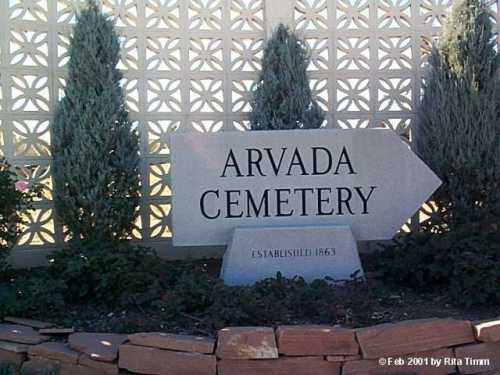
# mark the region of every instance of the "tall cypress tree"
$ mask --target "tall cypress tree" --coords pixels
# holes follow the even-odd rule
[[[119,238],[129,233],[136,215],[139,196],[139,175],[138,136],[132,131],[120,81],[122,76],[116,67],[119,60],[120,46],[113,24],[109,18],[102,14],[95,0],[88,0],[86,6],[78,16],[71,42],[68,76],[65,94],[57,109],[52,129],[53,174],[55,183],[55,205],[58,216],[74,238],[109,240]]]
[[[252,100],[252,111],[250,115],[251,130],[274,130],[318,128],[322,125],[325,117],[323,112],[312,95],[307,74],[307,67],[310,59],[309,52],[305,44],[297,35],[281,24],[277,28],[266,46],[262,62],[263,67],[257,82]]]
[[[417,150],[421,156],[444,182],[434,198],[443,227],[447,229],[474,222],[483,225],[487,222],[497,221],[500,216],[500,89],[498,76],[499,60],[495,47],[496,42],[493,34],[487,6],[479,0],[460,0],[455,3],[441,40],[431,53],[422,102],[419,111],[419,117],[415,135]]]

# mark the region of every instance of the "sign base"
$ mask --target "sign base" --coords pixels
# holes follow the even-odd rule
[[[297,276],[303,277],[307,281],[329,277],[336,281],[350,280],[354,274],[358,277],[363,277],[363,271],[355,239],[349,226],[303,226],[299,227],[235,228],[232,240],[224,255],[221,276],[226,285],[251,285],[258,281],[275,276],[279,271],[284,277],[291,278]]]

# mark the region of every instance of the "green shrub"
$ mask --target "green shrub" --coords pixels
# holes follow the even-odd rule
[[[162,275],[164,271],[161,267],[161,263],[153,251],[145,248],[135,247],[125,241],[108,243],[97,241],[93,242],[88,241],[73,241],[68,248],[54,254],[51,258],[48,271],[52,278],[61,281],[66,285],[65,300],[70,303],[79,302],[91,302],[101,304],[117,305],[142,304],[159,297],[160,293]]]
[[[13,315],[51,321],[64,325],[76,325],[83,328],[89,323],[93,329],[105,331],[131,332],[138,329],[145,330],[158,329],[158,325],[177,330],[211,333],[225,326],[311,323],[365,324],[372,321],[366,312],[379,307],[380,290],[373,288],[373,283],[353,281],[341,287],[333,286],[331,280],[318,280],[308,283],[300,278],[289,279],[278,275],[248,287],[226,286],[211,268],[212,262],[208,265],[201,262],[167,262],[160,259],[150,250],[134,247],[126,242],[91,245],[89,241],[71,241],[69,249],[54,254],[49,268],[17,271],[8,282],[0,282],[0,316]],[[108,313],[113,313],[115,317],[109,318]]]
[[[469,227],[462,227],[462,230],[437,234],[429,233],[410,234],[398,240],[395,244],[373,257],[374,267],[383,273],[386,279],[397,284],[411,287],[421,291],[444,291],[453,303],[471,305],[490,303],[500,304],[500,234],[495,232],[475,231]]]
[[[15,375],[17,374],[16,365],[7,363],[0,363],[0,375]]]
[[[0,317],[9,315],[20,316],[29,316],[32,314],[45,314],[56,311],[63,310],[65,305],[64,297],[67,291],[66,284],[61,280],[55,279],[48,273],[46,269],[31,270],[19,271],[11,275],[10,279],[0,283]]]
[[[200,321],[199,325],[210,331],[233,325],[259,325],[288,324],[313,321],[350,323],[351,318],[359,322],[362,318],[354,313],[366,310],[376,299],[368,283],[353,282],[341,288],[336,288],[327,280],[318,280],[308,284],[301,278],[287,279],[278,274],[276,278],[270,278],[247,287],[237,287],[225,286],[221,280],[208,274],[190,271],[181,275],[156,305],[163,311],[166,320],[174,320],[189,327],[193,320]]]
[[[262,71],[257,81],[251,102],[252,110],[250,114],[250,121],[252,130],[275,130],[313,128],[319,128],[323,123],[325,116],[314,97],[310,88],[307,73],[307,68],[310,58],[308,49],[305,43],[300,39],[296,33],[292,32],[285,26],[280,24],[265,47],[262,63]]]
[[[51,365],[41,369],[35,369],[37,370],[22,368],[20,372],[20,375],[59,375],[60,373],[60,366],[58,365]]]
[[[429,59],[429,68],[424,87],[417,125],[415,131],[416,149],[422,158],[437,174],[444,182],[433,198],[438,210],[437,221],[433,230],[449,230],[469,222],[482,222],[485,228],[500,220],[500,86],[497,71],[500,66],[489,10],[485,2],[478,0],[461,0],[455,2],[441,41],[433,50]]]
[[[16,271],[8,280],[0,283],[0,317],[8,315],[29,316],[33,314],[48,314],[64,310],[65,306],[90,303],[95,306],[121,307],[140,306],[160,298],[162,289],[176,273],[166,266],[151,250],[133,246],[126,242],[107,243],[84,241],[72,241],[67,249],[54,253],[50,258],[50,266],[46,268]]]
[[[39,189],[31,188],[31,192],[29,192],[27,182],[21,181],[17,181],[10,165],[5,159],[0,158],[0,282],[3,278],[8,277],[8,266],[5,260],[9,253],[10,249],[16,241],[20,233],[20,225],[22,222],[22,211],[28,208]]]
[[[139,170],[138,137],[131,125],[124,101],[124,95],[120,83],[122,76],[117,67],[120,54],[119,40],[111,20],[100,12],[95,0],[88,0],[86,8],[82,10],[77,19],[69,49],[68,77],[64,97],[58,105],[52,128],[52,143],[54,190],[54,200],[57,214],[74,239],[97,238],[107,240],[121,238],[131,233],[137,210],[139,198]]]

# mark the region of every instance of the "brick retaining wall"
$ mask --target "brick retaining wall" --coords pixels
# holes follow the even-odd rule
[[[275,329],[267,327],[231,327],[220,330],[217,339],[202,337],[161,333],[140,333],[129,335],[86,333],[73,333],[69,330],[60,330],[42,322],[21,319],[5,318],[9,321],[0,325],[0,362],[10,362],[31,374],[42,374],[45,369],[58,368],[60,375],[154,374],[161,375],[363,375],[410,374],[426,375],[465,374],[500,374],[500,320],[475,323],[469,321],[448,319],[426,319],[379,325],[360,329],[349,329],[333,326],[280,326]]]

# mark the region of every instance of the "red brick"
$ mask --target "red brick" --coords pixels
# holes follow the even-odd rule
[[[92,360],[89,356],[85,355],[81,355],[78,362],[80,365],[93,369],[99,370],[104,373],[107,374],[114,375],[119,373],[119,370],[117,364],[102,362]]]
[[[341,356],[327,356],[326,359],[327,361],[336,362],[343,362],[355,360],[360,360],[362,356],[358,355],[354,355],[346,356],[339,355]]]
[[[280,326],[277,330],[276,334],[278,343],[279,353],[290,356],[325,355],[355,355],[359,353],[359,346],[356,341],[355,334],[353,330],[328,326]]]
[[[29,348],[30,348],[30,345],[10,342],[4,341],[0,341],[0,349],[6,351],[16,353],[27,353]]]
[[[340,375],[341,366],[340,363],[330,362],[326,361],[321,358],[313,357],[282,358],[273,360],[221,360],[218,364],[218,375]]]
[[[224,359],[274,359],[278,358],[278,351],[274,332],[272,328],[258,327],[234,327],[223,329],[219,331],[217,349],[216,351],[217,357]]]
[[[491,321],[479,322],[474,324],[474,328],[476,335],[477,341],[488,342],[500,342],[500,320],[495,320]]]
[[[56,375],[108,375],[110,374],[100,369],[96,369],[80,365],[61,364],[61,366],[58,374]],[[42,374],[45,375],[47,374]]]
[[[128,340],[133,344],[142,346],[153,347],[161,349],[175,350],[189,352],[195,352],[205,354],[213,354],[215,347],[215,340],[205,337],[198,336],[180,335],[157,332],[153,332],[151,333],[139,333],[128,336]]]
[[[59,342],[47,342],[34,346],[30,347],[28,353],[31,356],[44,357],[42,358],[56,360],[67,363],[77,364],[79,355],[77,352],[69,348],[67,344]]]
[[[216,375],[216,357],[213,355],[205,355],[196,353],[176,352],[147,347],[125,344],[120,346],[119,367],[126,370],[143,374],[166,375]]]
[[[500,343],[482,343],[479,344],[463,346],[455,348],[455,355],[457,359],[462,361],[458,366],[461,374],[474,374],[491,371],[496,371],[500,372]],[[475,360],[484,359],[489,360],[489,365],[472,364],[469,359]]]
[[[326,359],[327,361],[334,362],[343,362],[345,357],[346,356],[340,355],[336,356],[327,356]],[[357,358],[355,359],[359,359],[361,358]]]
[[[393,356],[425,351],[474,342],[475,339],[470,321],[464,321],[449,319],[426,319],[409,321],[393,324],[384,324],[376,326],[359,329],[356,334],[360,345],[363,358],[368,359],[377,359],[381,357]]]
[[[117,357],[119,346],[126,341],[127,337],[125,335],[97,333],[77,333],[70,335],[68,341],[71,348],[88,355],[94,360],[106,362],[113,362]]]
[[[385,360],[395,360],[399,358],[403,360],[403,365],[397,365],[389,364],[379,365],[379,359],[361,360],[346,362],[343,367],[342,375],[379,375],[400,374],[423,375],[444,375],[457,373],[455,365],[445,364],[444,359],[453,359],[453,353],[451,349],[441,349],[436,351],[431,351],[401,356],[389,357],[381,357]],[[425,365],[419,366],[413,366],[409,365],[409,358],[427,358],[429,362],[431,358],[439,359],[442,361],[440,366]]]

